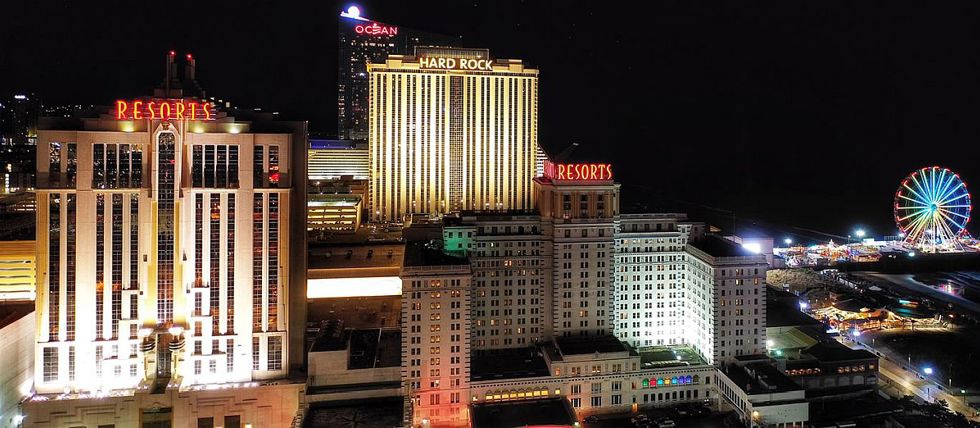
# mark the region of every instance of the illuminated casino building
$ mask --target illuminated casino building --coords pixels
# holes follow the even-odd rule
[[[371,20],[365,17],[359,6],[351,6],[339,16],[338,101],[338,135],[340,139],[367,140],[368,136],[368,99],[369,101],[367,63],[384,63],[389,54],[411,54],[417,46],[457,46],[460,38],[436,34]]]
[[[525,67],[521,60],[492,58],[487,49],[418,48],[414,55],[390,55],[385,63],[367,65],[371,83],[369,142],[371,166],[371,219],[381,221],[400,221],[414,213],[436,214],[466,210],[492,210],[529,209],[534,207],[535,194],[532,183],[537,167],[538,149],[537,110],[538,70]]]
[[[38,138],[37,238],[38,322],[33,396],[25,402],[26,426],[104,425],[127,426],[154,421],[170,426],[286,426],[297,412],[299,388],[284,379],[292,366],[303,362],[302,326],[305,297],[305,122],[275,122],[270,116],[223,111],[197,96],[193,58],[188,54],[183,78],[179,77],[173,51],[167,57],[167,78],[151,97],[120,100],[97,116],[72,119],[54,118],[42,123]]]

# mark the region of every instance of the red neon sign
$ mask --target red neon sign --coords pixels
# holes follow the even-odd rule
[[[611,164],[580,163],[576,164],[557,164],[547,161],[544,164],[544,177],[556,180],[583,181],[609,181],[613,179]]]
[[[150,99],[146,100],[117,100],[115,107],[115,120],[141,120],[145,119],[156,120],[187,120],[198,121],[215,120],[214,105],[208,102],[188,101],[181,99]]]
[[[398,32],[398,27],[379,25],[376,21],[368,25],[359,24],[354,27],[355,32],[359,34],[365,34],[373,36],[395,36]]]

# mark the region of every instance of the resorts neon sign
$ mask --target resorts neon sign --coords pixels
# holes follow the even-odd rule
[[[355,32],[358,34],[364,34],[372,36],[395,36],[398,32],[398,27],[379,25],[376,21],[368,25],[359,24],[354,27]]]
[[[493,61],[489,59],[477,59],[434,57],[423,57],[419,59],[420,67],[424,69],[466,70],[471,70],[492,71],[492,65]]]
[[[147,100],[117,100],[115,107],[115,120],[141,120],[145,119],[156,120],[182,120],[203,121],[215,119],[213,104],[208,102],[187,101],[180,99],[151,99]]]
[[[590,163],[568,164],[557,164],[546,161],[544,165],[544,177],[556,180],[583,181],[608,181],[613,179],[611,164],[596,164]]]

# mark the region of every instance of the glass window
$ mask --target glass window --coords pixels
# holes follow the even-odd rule
[[[270,336],[268,343],[268,370],[282,370],[282,337],[278,336]]]
[[[254,148],[253,165],[254,183],[254,187],[264,187],[263,181],[264,169],[264,147],[260,145],[256,145]]]
[[[229,187],[237,188],[239,183],[239,179],[238,175],[239,171],[238,160],[238,146],[232,146],[228,147],[228,181]]]
[[[58,378],[58,348],[48,347],[43,349],[43,380],[46,382],[55,382]]]

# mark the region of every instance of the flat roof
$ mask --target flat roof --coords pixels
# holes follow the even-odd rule
[[[795,294],[780,290],[774,287],[768,287],[766,291],[766,327],[784,327],[808,325],[820,325],[820,321],[800,311],[799,305],[800,299]]]
[[[748,395],[775,393],[794,391],[803,389],[802,387],[777,369],[766,362],[754,362],[739,366],[730,366],[725,373],[728,378]]]
[[[304,427],[359,428],[388,428],[402,425],[404,401],[400,396],[391,398],[375,398],[352,400],[310,403],[310,407],[305,416]]]
[[[348,362],[348,369],[356,369],[390,367],[401,366],[401,331],[394,329],[365,329],[352,331],[350,335],[350,356]]]
[[[637,350],[641,360],[641,364],[643,368],[658,368],[697,365],[706,365],[707,363],[697,352],[694,348],[686,345],[670,345],[666,346],[662,346],[644,347]]]
[[[379,243],[364,243],[351,245],[326,245],[310,246],[308,253],[308,270],[346,269],[355,268],[376,268],[381,267],[400,268],[405,254],[405,244]]]
[[[817,344],[803,351],[804,353],[812,356],[821,362],[847,361],[873,359],[879,359],[876,355],[864,349],[852,349],[835,341],[826,341]]]
[[[691,245],[713,257],[749,257],[759,255],[746,249],[740,245],[734,242],[715,235],[708,235],[702,239],[691,242]]]
[[[546,426],[551,428],[566,427],[573,427],[576,421],[574,414],[567,401],[562,398],[549,398],[547,399],[517,401],[498,403],[480,403],[472,406],[471,420],[473,428],[511,428],[537,426]]]
[[[804,331],[794,327],[780,333],[768,333],[767,338],[773,342],[772,349],[781,350],[802,350],[810,347],[818,343],[818,338],[812,337]],[[792,356],[784,352],[785,357],[792,359]]]
[[[600,353],[606,353],[627,352],[632,351],[616,337],[609,335],[604,336],[596,337],[587,336],[559,337],[555,339],[558,348],[562,355],[578,355]]]
[[[424,242],[409,243],[405,248],[405,253],[403,265],[407,267],[436,266],[470,265],[467,257],[458,257],[444,253],[441,248],[428,247]]]
[[[511,379],[548,376],[550,372],[540,349],[533,347],[505,349],[475,352],[471,357],[470,366],[471,381],[477,381]]]
[[[343,328],[352,329],[401,328],[401,294],[389,296],[366,296],[307,299],[307,322],[316,325],[334,320],[341,320]]]
[[[349,331],[344,329],[344,324],[342,320],[330,320],[322,322],[310,348],[310,352],[323,352],[338,351],[346,349],[347,345],[347,340],[349,336]]]

